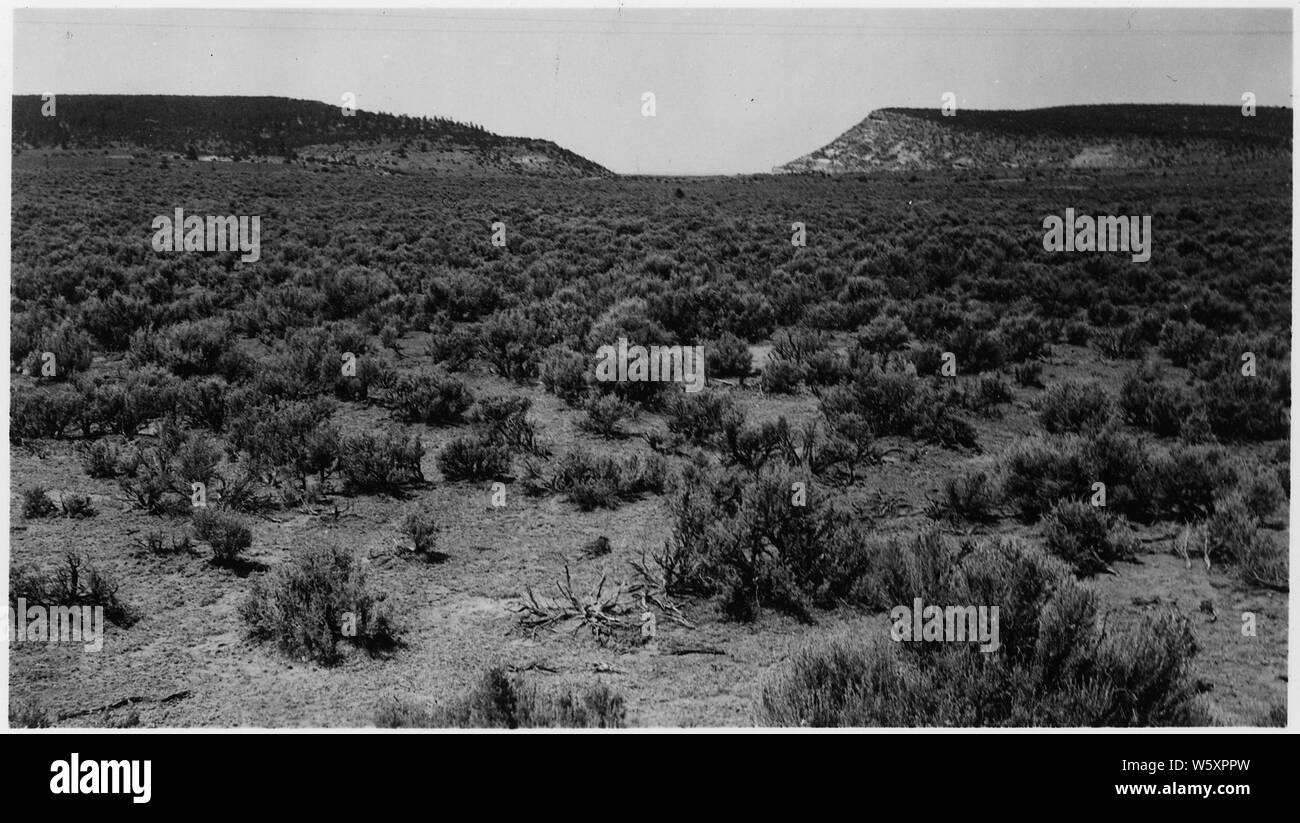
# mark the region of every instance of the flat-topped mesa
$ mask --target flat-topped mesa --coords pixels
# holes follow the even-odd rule
[[[397,171],[428,170],[452,174],[525,174],[543,177],[590,177],[611,175],[607,169],[547,140],[497,135],[477,125],[444,118],[383,114],[314,101],[274,97],[151,95],[55,95],[13,95],[13,146],[17,149],[38,149],[134,155],[170,155],[195,161],[217,162],[243,159],[264,162],[294,161]]]
[[[1292,115],[1290,108],[1260,107],[1247,117],[1239,106],[1155,105],[1123,105],[1058,106],[1044,109],[988,111],[958,109],[948,116],[938,107],[927,109],[890,108],[877,110],[824,147],[774,169],[775,173],[816,173],[837,174],[883,171],[1000,168],[1051,169],[1168,167],[1268,160],[1290,160]]]

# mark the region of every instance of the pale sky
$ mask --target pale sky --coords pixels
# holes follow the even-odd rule
[[[1292,105],[1290,10],[1141,9],[869,10],[419,10],[391,11],[17,10],[14,15],[14,93],[273,95],[338,103],[349,91],[363,110],[470,120],[496,133],[550,139],[619,173],[687,174],[764,172],[826,144],[879,107],[938,107],[949,90],[964,108],[1001,109],[1089,103],[1201,103],[1240,106],[1242,92],[1253,91],[1260,106]],[[655,93],[656,117],[642,117],[642,93]]]

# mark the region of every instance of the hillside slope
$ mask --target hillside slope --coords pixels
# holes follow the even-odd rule
[[[824,147],[773,170],[779,173],[848,173],[881,170],[924,170],[950,168],[1118,168],[1157,167],[1290,157],[1292,113],[1288,108],[1258,108],[1255,117],[1244,117],[1237,107],[1170,105],[1103,105],[1062,107],[1017,111],[958,110],[954,116],[946,117],[937,109],[879,109]]]
[[[609,175],[608,170],[547,140],[499,136],[478,126],[441,118],[423,118],[358,111],[345,117],[340,107],[312,101],[272,97],[218,97],[151,95],[57,95],[55,116],[43,116],[40,95],[15,95],[12,100],[14,145],[16,149],[57,147],[71,151],[101,150],[168,153],[236,159],[287,159],[400,169],[519,172],[568,177]]]

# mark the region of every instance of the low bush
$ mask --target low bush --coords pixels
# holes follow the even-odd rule
[[[57,510],[56,504],[49,497],[48,491],[45,486],[37,485],[23,489],[21,509],[25,519],[36,519],[49,516]]]
[[[1145,350],[1145,343],[1142,338],[1141,327],[1135,322],[1123,326],[1098,329],[1092,332],[1089,342],[1102,356],[1111,359],[1138,359]]]
[[[956,414],[955,403],[931,384],[905,372],[887,371],[874,367],[858,372],[852,383],[830,389],[822,395],[820,407],[823,414],[835,429],[837,419],[846,414],[858,415],[875,437],[898,435],[939,443],[951,447],[973,447],[976,443],[974,428]]]
[[[806,374],[806,368],[798,363],[785,360],[769,360],[761,372],[760,385],[763,392],[771,394],[797,394],[800,384],[804,381]]]
[[[557,346],[550,349],[544,354],[539,367],[539,375],[543,386],[570,406],[577,406],[590,389],[587,381],[588,363],[582,355],[569,349]]]
[[[23,388],[13,385],[11,393],[10,422],[10,442],[28,439],[53,439],[62,437],[74,424],[83,423],[87,417],[87,404],[82,394],[68,386]]]
[[[431,560],[439,559],[443,556],[437,550],[437,541],[439,526],[434,514],[428,508],[417,508],[407,513],[403,519],[401,526],[403,533],[412,540],[413,550]]]
[[[1194,702],[1197,689],[1191,666],[1197,649],[1185,617],[1175,614],[1147,615],[1140,624],[1117,631],[1101,627],[1095,595],[1080,587],[1060,563],[1016,543],[993,541],[964,550],[961,559],[944,574],[895,594],[898,602],[910,606],[916,596],[929,605],[976,604],[999,607],[999,650],[983,654],[976,643],[893,642],[840,637],[819,641],[796,654],[790,663],[764,677],[756,703],[757,722],[768,725],[811,726],[978,726],[1130,726],[1197,725],[1203,723]]]
[[[1096,383],[1068,381],[1050,386],[1039,399],[1039,419],[1045,430],[1051,433],[1073,433],[1100,428],[1114,415],[1113,399]]]
[[[390,430],[378,435],[367,433],[343,437],[339,442],[338,459],[338,470],[348,487],[363,492],[383,491],[392,492],[406,485],[424,481],[421,463],[425,450],[418,436],[412,436],[401,430]]]
[[[65,517],[76,519],[82,519],[92,517],[98,513],[88,495],[73,493],[66,493],[61,496],[60,506]]]
[[[809,620],[813,605],[826,605],[857,596],[855,588],[866,572],[862,536],[852,516],[830,505],[824,494],[804,483],[802,500],[795,502],[797,475],[771,471],[745,481],[731,475],[693,469],[684,478],[670,504],[674,519],[672,537],[654,559],[671,591],[682,593],[721,594],[723,611],[735,620],[751,620],[765,607],[777,608]]]
[[[936,513],[949,518],[973,522],[988,522],[997,519],[996,509],[1001,503],[1001,491],[996,481],[986,471],[974,470],[946,479],[941,488],[941,496],[935,507]]]
[[[463,381],[441,372],[425,372],[400,376],[389,393],[389,403],[398,419],[409,424],[417,422],[429,425],[448,425],[462,422],[465,413],[474,402],[474,397]]]
[[[635,416],[637,408],[616,395],[608,394],[594,394],[588,398],[584,405],[585,414],[577,422],[578,428],[606,439],[614,439],[626,436],[626,432],[623,428],[623,422]]]
[[[1045,545],[1048,551],[1071,565],[1078,576],[1085,577],[1109,570],[1115,562],[1133,557],[1138,549],[1138,542],[1121,518],[1111,514],[1104,509],[1084,503],[1061,501],[1044,518]]]
[[[753,373],[752,355],[747,342],[733,334],[727,333],[716,340],[704,343],[705,359],[708,374],[718,377],[729,378],[745,378]]]
[[[298,658],[315,660],[325,665],[337,664],[342,658],[341,644],[350,643],[374,652],[393,649],[398,641],[396,629],[383,604],[383,598],[373,593],[367,584],[364,567],[351,552],[335,546],[323,545],[298,550],[284,563],[254,581],[249,594],[240,607],[240,613],[254,639],[276,641],[284,651]]]
[[[128,627],[139,619],[139,612],[122,601],[118,596],[119,586],[114,579],[91,564],[86,556],[73,552],[65,552],[63,564],[52,574],[32,566],[11,567],[9,598],[11,608],[21,598],[27,606],[61,607],[76,606],[103,607],[104,620],[117,626]]]
[[[743,419],[743,415],[729,394],[720,392],[701,392],[697,393],[681,393],[673,396],[666,406],[667,426],[670,432],[695,445],[702,446],[710,444],[723,434],[726,428]]]
[[[518,675],[509,674],[500,666],[488,670],[470,691],[445,708],[429,711],[407,702],[396,702],[380,709],[375,718],[375,726],[382,728],[622,728],[626,722],[625,700],[618,692],[603,682],[565,689],[542,691]]]
[[[439,452],[436,459],[437,465],[444,478],[450,481],[478,481],[502,479],[509,473],[512,462],[510,452],[505,446],[482,434],[471,434],[456,437]]]
[[[646,457],[636,454],[621,459],[609,456],[596,455],[584,449],[578,448],[568,452],[556,461],[549,475],[535,482],[540,484],[541,490],[564,494],[584,512],[599,508],[615,508],[623,502],[632,501],[648,493],[662,493],[667,477],[667,464],[660,455]]]
[[[233,514],[210,507],[199,507],[194,510],[192,524],[195,536],[198,540],[209,543],[213,551],[213,562],[219,565],[230,565],[239,560],[239,556],[252,545],[252,531],[243,519]]]
[[[1162,374],[1151,366],[1132,371],[1126,375],[1120,393],[1119,405],[1127,422],[1149,430],[1158,436],[1173,437],[1178,435],[1190,411],[1190,400],[1183,391],[1160,382]]]

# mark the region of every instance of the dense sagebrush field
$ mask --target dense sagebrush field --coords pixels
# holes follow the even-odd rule
[[[105,604],[112,624],[101,652],[27,642],[9,646],[14,724],[186,726],[551,725],[1274,725],[1285,719],[1291,188],[1289,165],[1004,177],[954,174],[668,179],[445,178],[283,165],[148,163],[27,153],[15,158],[13,205],[10,602]],[[597,347],[624,337],[633,343],[704,344],[710,382],[698,395],[661,385],[595,383],[589,376]],[[1154,252],[1144,265],[1123,254],[1045,253],[1042,220],[1070,207],[1080,214],[1152,215]],[[987,655],[968,643],[891,643],[890,609],[912,602],[999,605],[1001,650]],[[242,265],[236,253],[155,253],[151,221],[180,207],[190,214],[261,215],[261,261]],[[792,247],[792,222],[806,224],[807,247]],[[506,248],[491,245],[493,222],[506,224]],[[43,352],[54,353],[57,374],[41,377]]]

